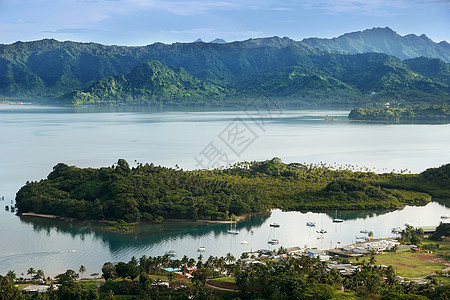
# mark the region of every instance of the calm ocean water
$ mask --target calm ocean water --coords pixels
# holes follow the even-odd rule
[[[413,172],[420,172],[429,167],[437,167],[450,161],[450,125],[373,124],[347,122],[348,110],[278,110],[263,114],[255,111],[233,110],[168,109],[108,107],[88,107],[74,108],[31,106],[3,106],[0,109],[0,193],[6,200],[0,202],[1,207],[10,203],[18,189],[28,180],[38,180],[45,177],[58,162],[84,167],[96,167],[112,165],[119,158],[125,158],[131,165],[136,161],[190,169],[245,160],[261,160],[279,157],[285,162],[325,163],[369,168],[377,172],[406,169]],[[335,212],[321,213],[284,212],[276,210],[269,214],[254,217],[238,224],[239,236],[226,235],[227,225],[209,225],[194,223],[176,223],[157,225],[140,225],[133,236],[115,234],[101,229],[97,224],[55,221],[29,217],[18,217],[2,208],[0,214],[0,275],[14,269],[19,275],[30,267],[43,269],[46,274],[54,275],[70,268],[77,270],[82,263],[87,267],[88,273],[99,272],[102,264],[107,261],[129,260],[132,256],[161,255],[170,248],[177,250],[179,258],[185,255],[198,257],[197,248],[201,245],[207,247],[204,256],[233,254],[238,255],[244,250],[268,248],[267,240],[272,237],[280,240],[280,246],[306,246],[324,249],[353,242],[361,229],[372,230],[376,236],[389,236],[391,228],[409,223],[416,225],[438,225],[441,215],[450,215],[445,203],[432,203],[424,207],[409,207],[396,211],[373,211],[339,212],[346,221],[340,225],[330,222]],[[317,239],[316,231],[305,226],[307,221],[314,221],[329,232],[322,239]],[[277,229],[269,228],[270,222],[278,222],[282,226]],[[210,160],[211,154],[214,149],[215,160]],[[242,245],[241,240],[249,240],[248,244]]]

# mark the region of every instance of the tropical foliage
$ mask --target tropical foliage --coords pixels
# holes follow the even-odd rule
[[[428,170],[419,175],[384,174],[336,169],[323,165],[284,164],[277,158],[268,161],[238,163],[226,169],[183,171],[184,170],[139,163],[131,168],[125,160],[121,159],[111,167],[81,169],[61,163],[55,166],[47,178],[38,182],[28,182],[18,192],[16,196],[17,206],[20,213],[27,212],[43,213],[80,219],[139,221],[160,221],[164,218],[177,218],[227,220],[233,215],[240,215],[278,208],[294,210],[309,209],[352,209],[375,208],[396,208],[406,205],[423,205],[429,202],[432,195],[448,195],[450,164],[440,168]],[[446,177],[432,175],[444,173]]]

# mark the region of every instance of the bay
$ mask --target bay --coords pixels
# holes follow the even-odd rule
[[[10,204],[16,192],[25,182],[45,178],[55,165],[60,162],[83,167],[111,166],[119,158],[124,158],[132,165],[137,161],[187,169],[202,168],[198,162],[211,144],[228,158],[228,162],[247,160],[261,160],[279,157],[285,162],[326,163],[330,165],[351,165],[357,168],[364,166],[376,172],[389,172],[394,169],[420,172],[430,167],[437,167],[450,161],[450,125],[352,123],[347,120],[348,109],[322,109],[314,110],[278,109],[269,114],[259,116],[252,110],[226,109],[123,107],[52,107],[24,105],[1,105],[0,110],[0,196],[6,197],[1,206]],[[267,240],[274,237],[280,240],[279,246],[306,246],[324,249],[353,242],[361,229],[372,230],[376,236],[389,236],[392,228],[409,223],[416,225],[439,225],[441,215],[450,215],[446,204],[433,202],[424,207],[406,207],[398,211],[338,212],[346,221],[340,225],[330,222],[336,212],[283,212],[275,209],[271,214],[255,216],[238,224],[239,236],[226,235],[227,224],[178,223],[144,224],[138,226],[134,235],[122,235],[106,231],[97,224],[82,222],[65,222],[32,217],[18,217],[1,209],[0,218],[0,274],[12,269],[20,274],[30,267],[43,269],[46,274],[54,275],[70,268],[77,270],[81,264],[87,266],[87,273],[99,272],[102,264],[107,261],[128,261],[132,256],[161,255],[172,247],[180,256],[198,257],[197,248],[201,245],[207,247],[204,256],[233,254],[252,249],[269,248]],[[236,146],[229,138],[232,127],[246,128],[248,141],[245,148]],[[316,230],[306,227],[306,221],[314,221],[329,232],[318,240]],[[270,229],[270,222],[280,222],[280,229]],[[241,240],[249,240],[248,244],[242,245]]]

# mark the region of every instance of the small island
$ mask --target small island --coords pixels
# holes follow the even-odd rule
[[[429,169],[419,174],[401,174],[395,173],[377,174],[373,172],[347,169],[337,166],[328,166],[324,164],[310,165],[295,163],[285,164],[278,157],[270,160],[255,162],[242,162],[225,169],[187,171],[180,169],[138,163],[136,167],[130,167],[126,160],[120,159],[112,167],[92,168],[79,168],[61,163],[56,165],[46,179],[34,182],[28,182],[17,192],[16,199],[19,214],[31,212],[38,214],[46,214],[66,218],[123,222],[155,221],[160,223],[163,219],[218,220],[228,220],[232,217],[261,212],[275,208],[290,210],[394,209],[408,205],[425,205],[434,197],[450,197],[450,164],[434,169]]]
[[[450,123],[450,105],[441,105],[443,106],[432,105],[434,106],[405,108],[356,108],[351,111],[348,116],[348,119],[352,121],[368,121],[391,122],[415,122]]]

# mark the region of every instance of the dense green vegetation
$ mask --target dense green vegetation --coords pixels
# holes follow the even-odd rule
[[[273,99],[290,103],[305,104],[335,103],[340,104],[392,101],[412,103],[419,102],[429,102],[446,103],[450,95],[450,85],[440,82],[441,76],[435,80],[411,71],[406,64],[393,57],[378,53],[351,55],[325,53],[318,55],[310,55],[302,59],[301,64],[269,70],[263,73],[257,72],[238,81],[239,75],[235,75],[231,82],[222,82],[221,85],[195,79],[183,69],[176,72],[158,62],[154,61],[140,65],[127,75],[120,75],[100,80],[83,92],[77,91],[63,97],[75,105],[88,103],[97,104],[106,103],[151,104],[177,103],[190,104],[240,104],[252,99],[261,92]]]
[[[227,96],[231,96],[232,92],[219,86],[201,81],[190,75],[181,67],[179,71],[175,71],[163,65],[158,61],[152,61],[140,65],[133,69],[131,73],[126,76],[121,75],[105,78],[96,83],[85,92],[77,91],[65,96],[73,105],[92,104],[119,103],[132,104],[147,104],[151,103],[156,104],[205,103],[205,99],[210,104],[223,99]]]
[[[215,104],[226,105],[247,103],[262,93],[277,101],[306,105],[329,103],[378,103],[393,101],[414,104],[432,103],[447,104],[450,97],[449,64],[437,59],[417,58],[403,61],[399,58],[382,53],[362,53],[385,51],[371,47],[349,52],[358,54],[349,54],[329,51],[334,49],[319,50],[320,45],[307,40],[300,42],[285,38],[271,37],[223,44],[207,43],[177,43],[168,45],[157,43],[143,47],[106,46],[93,43],[60,42],[53,40],[44,40],[24,43],[18,42],[11,45],[0,45],[0,100],[47,100],[52,99],[52,103],[73,104],[121,103],[126,104]],[[440,45],[433,43],[436,51],[420,52],[422,38],[407,46],[415,49],[409,57],[439,53]],[[392,33],[382,31],[389,39]],[[363,40],[363,44],[371,42]]]
[[[131,169],[127,162],[121,159],[114,166],[95,169],[84,169],[66,165],[62,163],[56,165],[47,178],[38,182],[28,182],[17,193],[16,200],[19,213],[28,212],[43,213],[80,219],[139,221],[160,221],[164,218],[176,218],[226,220],[232,215],[240,215],[262,211],[273,208],[296,210],[309,209],[351,209],[396,208],[406,205],[424,205],[431,200],[431,195],[449,195],[450,165],[426,171],[418,175],[386,174],[377,174],[369,172],[353,172],[349,170],[335,169],[323,165],[284,164],[278,158],[266,161],[236,164],[228,169],[202,170],[187,171],[140,163]]]
[[[441,222],[439,226],[436,229],[436,230],[430,237],[431,240],[435,240],[439,241],[447,237],[450,237],[450,223],[443,223]]]
[[[399,122],[417,121],[446,123],[450,122],[450,105],[446,105],[444,106],[427,106],[423,107],[401,108],[383,108],[379,109],[373,108],[354,108],[349,114],[348,118],[351,120],[374,121]]]
[[[329,267],[328,263],[306,255],[298,257],[289,256],[273,259],[272,255],[285,254],[285,249],[280,248],[277,252],[253,254],[243,253],[239,260],[229,253],[224,257],[209,256],[205,261],[201,254],[197,260],[185,256],[181,259],[172,259],[167,256],[132,258],[129,262],[105,263],[102,269],[103,277],[107,280],[97,289],[95,281],[80,282],[75,280],[77,274],[71,269],[57,276],[57,282],[62,285],[56,290],[52,288],[39,297],[23,296],[13,285],[14,279],[8,275],[0,278],[0,286],[7,299],[172,299],[334,299],[415,299],[420,300],[433,299],[448,299],[450,295],[450,285],[440,284],[437,280],[446,279],[441,274],[438,279],[433,279],[427,284],[419,285],[412,281],[401,283],[397,280],[397,274],[392,266],[382,266],[360,263],[358,268],[350,275],[342,275],[337,269]],[[166,268],[179,269],[178,273],[166,271]],[[225,290],[218,290],[207,288],[213,285]],[[188,273],[193,276],[186,277]]]

